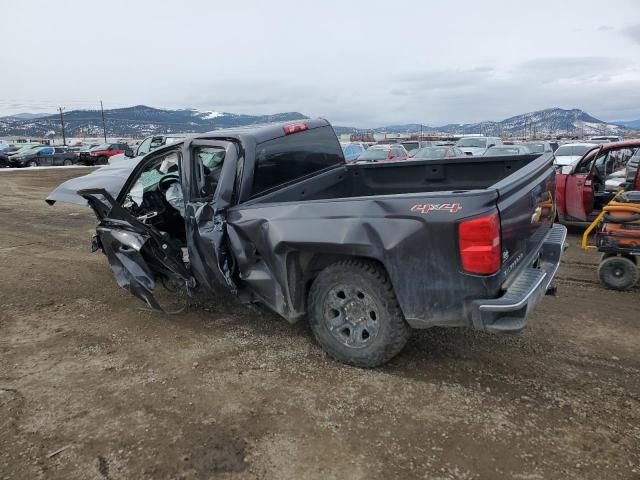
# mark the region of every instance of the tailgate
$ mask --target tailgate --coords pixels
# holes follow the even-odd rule
[[[500,214],[502,234],[502,271],[507,282],[520,267],[530,263],[531,258],[538,253],[543,241],[554,221],[555,215],[555,173],[553,167],[553,154],[544,154],[494,185],[498,192],[498,209]]]

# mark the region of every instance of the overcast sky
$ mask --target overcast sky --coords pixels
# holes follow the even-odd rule
[[[342,0],[248,1],[83,0],[0,0],[2,27],[2,73],[0,77],[0,115],[22,112],[54,111],[58,108],[97,108],[102,98],[107,108],[144,104],[151,106],[263,114],[290,111],[325,117],[337,125],[373,126],[412,122],[434,125],[502,119],[512,115],[550,107],[581,108],[603,120],[640,119],[640,0],[576,1],[470,1],[442,0],[350,1]]]

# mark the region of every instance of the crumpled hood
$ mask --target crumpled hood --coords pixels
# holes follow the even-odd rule
[[[136,166],[143,157],[137,157],[135,158],[125,158],[121,160],[115,161],[88,174],[80,177],[70,179],[62,183],[47,196],[46,202],[51,205],[58,201],[83,205],[87,205],[87,201],[76,193],[80,190],[95,188],[105,188],[115,199],[125,183]]]

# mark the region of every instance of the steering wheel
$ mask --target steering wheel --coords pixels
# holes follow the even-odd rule
[[[158,190],[164,195],[172,184],[180,182],[179,181],[179,176],[175,175],[168,175],[164,177],[163,177],[158,184]]]

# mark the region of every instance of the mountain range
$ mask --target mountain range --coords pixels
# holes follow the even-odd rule
[[[309,118],[297,112],[289,112],[270,115],[246,115],[223,112],[207,111],[203,112],[193,109],[168,110],[139,105],[133,107],[105,110],[104,117],[107,133],[110,137],[142,137],[157,133],[199,133],[224,128],[281,121],[298,120]],[[61,136],[60,114],[51,114],[34,117],[28,113],[0,118],[0,136],[44,137],[50,135]],[[65,132],[68,137],[98,137],[103,135],[102,115],[100,110],[74,110],[64,113]]]
[[[383,133],[410,133],[423,132],[427,134],[465,134],[480,133],[489,135],[513,136],[539,134],[571,134],[575,135],[618,134],[640,128],[640,121],[608,123],[598,119],[579,109],[550,108],[511,117],[501,121],[488,121],[473,123],[432,126],[414,124],[391,125],[372,129],[335,126],[336,133],[360,133],[364,132]],[[104,110],[104,117],[108,136],[114,137],[142,137],[156,133],[198,133],[224,128],[273,122],[302,120],[308,117],[298,112],[288,112],[271,115],[249,115],[191,109],[168,110],[139,105],[133,107]],[[0,118],[0,136],[15,136],[30,137],[61,136],[60,114],[36,114],[25,113]],[[103,131],[101,110],[74,110],[64,113],[65,129],[67,137],[100,137]]]
[[[423,132],[427,134],[480,134],[501,136],[548,135],[570,134],[591,135],[619,134],[629,130],[640,129],[640,122],[621,122],[617,124],[602,121],[579,109],[571,109],[551,108],[514,116],[500,121],[487,121],[475,123],[453,124],[448,124],[440,126],[431,126],[416,124],[391,125],[384,127],[364,130],[347,128],[342,133],[360,133],[364,132],[383,133],[408,133]]]

